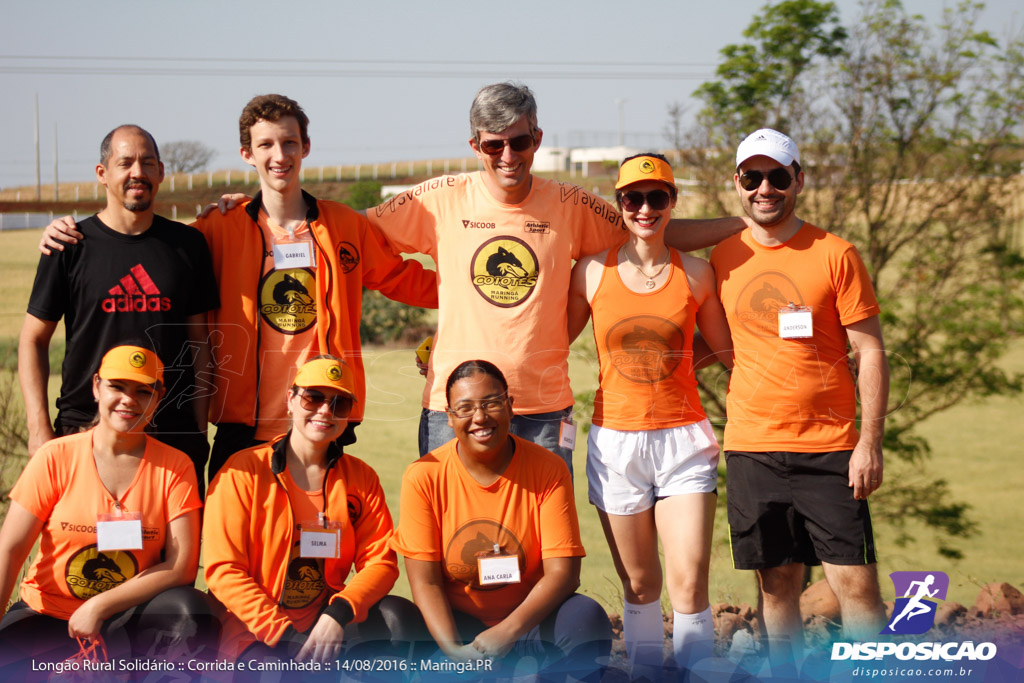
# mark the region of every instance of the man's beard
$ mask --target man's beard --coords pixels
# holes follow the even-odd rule
[[[152,200],[143,200],[141,201],[125,201],[123,205],[126,210],[133,212],[143,212],[148,210],[152,204]]]

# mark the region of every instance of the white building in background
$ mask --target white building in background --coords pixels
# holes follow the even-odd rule
[[[542,145],[535,154],[532,169],[536,172],[569,172],[575,176],[587,177],[591,175],[598,175],[606,171],[607,166],[613,164],[615,168],[625,157],[643,152],[644,150],[623,146],[592,148],[551,147]]]

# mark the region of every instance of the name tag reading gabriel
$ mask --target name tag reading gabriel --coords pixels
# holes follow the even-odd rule
[[[805,306],[798,306],[791,302],[788,306],[780,308],[778,312],[779,336],[784,339],[804,339],[813,337],[813,331],[812,308]]]
[[[302,525],[300,532],[300,557],[307,558],[330,558],[335,559],[340,556],[340,528],[325,528],[315,525]]]
[[[518,555],[495,555],[478,558],[478,568],[479,584],[484,585],[496,585],[521,582]],[[500,548],[495,544],[495,553],[500,552]]]
[[[273,243],[274,268],[278,270],[283,269],[306,268],[315,267],[314,252],[312,240],[280,240]]]
[[[107,551],[143,549],[143,544],[141,520],[141,512],[130,512],[115,515],[107,514],[99,515],[96,527],[97,537],[97,550],[101,552]]]

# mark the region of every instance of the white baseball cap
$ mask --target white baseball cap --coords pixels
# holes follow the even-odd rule
[[[789,166],[795,161],[799,163],[800,158],[797,146],[789,137],[775,130],[764,128],[756,131],[743,140],[737,148],[736,163],[737,168],[745,161],[755,156],[766,156],[773,159],[784,166]]]

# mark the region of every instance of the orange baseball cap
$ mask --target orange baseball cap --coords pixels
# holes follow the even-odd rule
[[[124,345],[112,348],[103,356],[98,373],[100,378],[108,380],[131,380],[146,384],[153,384],[163,381],[163,364],[155,352],[139,346]]]
[[[320,358],[306,362],[299,370],[294,381],[295,386],[306,388],[332,388],[355,399],[354,389],[355,385],[353,372],[348,365],[338,360],[330,358]]]
[[[675,182],[671,166],[662,159],[643,155],[626,160],[620,167],[618,180],[615,186],[617,190],[634,183],[649,180],[661,181],[675,188]]]

